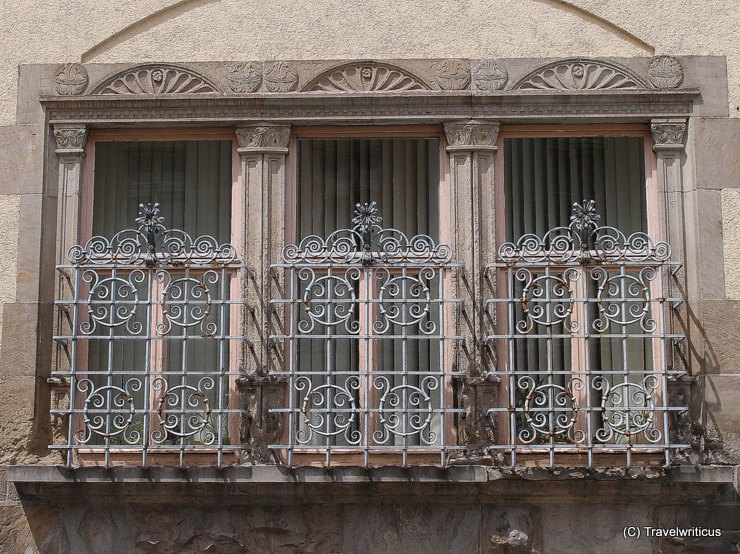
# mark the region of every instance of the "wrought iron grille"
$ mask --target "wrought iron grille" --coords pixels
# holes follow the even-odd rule
[[[53,374],[58,381],[69,384],[69,405],[51,411],[64,422],[64,444],[52,446],[66,452],[66,463],[103,463],[107,466],[115,462],[184,464],[189,453],[210,453],[214,460],[188,462],[224,464],[224,453],[241,448],[237,435],[241,411],[232,392],[239,369],[239,349],[245,343],[238,324],[244,307],[239,287],[243,266],[237,263],[235,248],[206,235],[194,238],[180,229],[165,229],[158,205],[141,205],[136,228],[120,231],[110,238],[95,236],[68,251],[68,263],[56,266],[61,280],[56,303],[59,315],[56,328],[57,366]]]
[[[301,463],[311,463],[311,455],[328,467],[338,453],[349,463],[368,466],[372,463],[409,465],[409,454],[431,455],[444,467],[450,451],[457,448],[453,427],[453,414],[462,411],[452,407],[451,380],[456,373],[451,370],[452,341],[463,338],[452,334],[452,275],[459,265],[452,263],[452,250],[425,235],[409,237],[397,229],[382,228],[375,202],[357,206],[352,229],[339,229],[324,239],[314,235],[303,238],[298,245],[286,246],[282,254],[283,263],[271,266],[275,272],[284,272],[285,298],[272,300],[278,312],[284,316],[284,328],[269,339],[285,346],[285,370],[274,373],[287,379],[286,406],[271,411],[288,417],[283,443],[269,446],[275,450],[287,453],[287,465],[295,465],[295,453],[308,455]]]
[[[498,356],[498,367],[492,373],[502,380],[502,406],[488,412],[499,429],[499,442],[490,448],[494,454],[507,457],[513,467],[521,455],[545,456],[550,465],[594,465],[595,455],[621,453],[630,467],[636,456],[664,456],[668,464],[671,450],[690,446],[670,443],[669,411],[685,409],[668,407],[668,381],[682,372],[670,366],[673,343],[685,337],[671,332],[669,314],[683,299],[665,297],[671,280],[675,279],[681,265],[670,261],[671,250],[666,242],[656,242],[644,232],[626,236],[614,227],[598,226],[593,200],[575,205],[570,226],[553,228],[542,237],[524,234],[517,242],[500,245],[497,262],[487,267],[487,278],[496,283],[499,297],[486,300],[493,329],[486,341]],[[598,464],[622,465],[612,459]]]

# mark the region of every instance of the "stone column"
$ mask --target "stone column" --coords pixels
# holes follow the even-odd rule
[[[56,140],[57,147],[55,151],[58,157],[57,214],[57,263],[65,263],[67,250],[73,245],[79,243],[80,188],[83,158],[87,137],[87,130],[85,126],[54,126],[53,133]]]
[[[70,247],[80,242],[79,230],[81,201],[81,187],[82,167],[87,136],[87,128],[82,125],[55,125],[52,131],[57,145],[55,151],[58,158],[58,176],[56,186],[56,214],[56,227],[55,264],[68,264],[67,253]],[[65,378],[49,377],[49,369],[44,369],[39,372],[39,376],[46,379],[49,388],[37,387],[37,406],[63,408],[68,405],[69,389],[69,381]],[[34,422],[35,430],[33,435],[38,440],[64,441],[68,426],[66,418],[52,421],[53,438],[48,436],[48,430],[41,428],[50,420],[46,417],[35,417]],[[42,311],[48,305],[49,317],[41,316],[40,321],[50,321],[53,308],[53,300],[71,300],[73,291],[64,277],[58,274],[54,276],[55,290],[50,302],[41,304]],[[62,312],[54,314],[54,330],[46,329],[41,325],[39,332],[50,342],[52,334],[69,334],[68,326],[70,322]],[[69,361],[63,345],[55,344],[56,368],[61,371],[69,371]],[[49,368],[52,362],[38,364],[40,368]]]
[[[660,223],[664,231],[664,237],[672,249],[672,260],[685,263],[687,246],[690,241],[686,225],[689,220],[686,216],[685,194],[682,173],[682,156],[685,150],[684,141],[687,118],[653,119],[650,126],[653,142],[653,149],[656,155],[660,206]],[[687,407],[687,412],[673,412],[669,413],[670,438],[672,442],[692,442],[691,432],[696,411],[691,405],[691,397],[690,386],[694,379],[688,376],[680,378],[669,378],[667,385],[668,398],[664,400],[674,407],[683,406]],[[692,326],[688,317],[689,311],[685,304],[673,311],[667,322],[667,331],[673,333],[682,333],[690,337]],[[695,271],[685,268],[666,284],[666,292],[669,296],[688,298],[687,287]],[[669,368],[687,371],[686,363],[688,359],[685,344],[677,343],[667,353],[666,363]],[[691,258],[699,261],[698,255]]]
[[[281,417],[268,414],[268,408],[281,404],[284,381],[270,376],[270,372],[281,368],[283,363],[283,344],[271,344],[268,337],[278,329],[282,314],[270,305],[270,299],[282,297],[282,273],[271,273],[269,265],[280,262],[280,255],[285,242],[286,176],[286,161],[291,127],[284,125],[261,124],[236,128],[242,166],[243,186],[244,239],[242,256],[247,267],[244,294],[247,305],[246,335],[248,339],[247,352],[244,360],[246,376],[238,382],[248,413],[242,438],[253,448],[248,458],[257,462],[267,462],[270,456],[266,445],[279,441],[282,430]]]
[[[486,379],[486,367],[491,361],[484,356],[484,316],[485,300],[490,294],[489,288],[484,286],[484,269],[486,264],[492,262],[495,249],[494,165],[499,126],[497,122],[470,121],[445,125],[450,168],[450,231],[455,260],[463,266],[457,282],[456,293],[464,301],[456,319],[457,326],[456,333],[466,337],[457,352],[454,370],[467,372],[465,379],[457,383],[458,402],[467,412],[458,425],[460,442],[472,447],[490,444],[492,429],[486,425],[486,412],[496,400],[497,385]]]
[[[685,224],[681,159],[685,147],[683,143],[686,127],[686,118],[676,118],[674,119],[652,119],[650,127],[654,145],[653,149],[656,154],[661,206],[661,222],[665,231],[665,237],[671,246],[674,259],[684,261],[686,244],[685,231]]]

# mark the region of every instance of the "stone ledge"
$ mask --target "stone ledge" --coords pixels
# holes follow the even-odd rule
[[[384,467],[368,469],[354,467],[290,469],[276,466],[192,467],[115,467],[108,469],[98,467],[68,468],[57,466],[10,466],[7,471],[8,480],[15,484],[23,501],[59,504],[87,502],[94,498],[124,498],[133,503],[172,503],[195,500],[200,503],[281,504],[310,500],[319,503],[378,501],[397,499],[429,499],[445,503],[488,501],[520,503],[531,501],[567,500],[576,503],[602,503],[605,496],[617,496],[625,501],[664,502],[667,497],[676,502],[703,504],[719,498],[733,504],[738,498],[734,488],[736,470],[734,466],[685,466],[670,468],[595,468],[518,468],[514,470],[481,466],[451,467],[443,470],[435,467]]]

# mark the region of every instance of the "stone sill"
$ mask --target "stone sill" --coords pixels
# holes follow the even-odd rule
[[[565,498],[577,503],[603,503],[604,495],[615,495],[624,500],[638,500],[651,503],[668,499],[701,504],[719,496],[730,502],[738,500],[735,488],[737,469],[733,466],[681,466],[665,469],[585,468],[518,468],[514,470],[481,466],[459,466],[443,469],[432,467],[384,467],[368,469],[353,467],[291,469],[275,466],[193,467],[115,467],[108,469],[99,467],[67,468],[56,466],[10,466],[7,470],[7,480],[14,483],[23,501],[62,504],[108,498],[126,499],[134,503],[173,503],[196,500],[200,503],[281,504],[306,501],[334,503],[405,498],[433,498],[435,502],[467,502],[488,501],[517,503]]]

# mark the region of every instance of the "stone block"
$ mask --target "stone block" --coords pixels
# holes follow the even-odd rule
[[[39,194],[22,195],[20,204],[19,235],[16,268],[16,292],[15,297],[17,301],[37,301],[39,297],[39,282],[41,262],[41,249],[42,227],[47,229],[46,237],[53,237],[55,234],[53,230],[56,223],[55,216],[49,213],[43,214],[42,209],[43,196]],[[53,274],[54,269],[47,265],[47,270]],[[48,216],[46,221],[42,220],[42,215]],[[53,257],[53,250],[48,251]]]
[[[656,527],[663,529],[675,529],[689,531],[698,528],[711,531],[711,536],[660,538],[659,543],[660,551],[666,554],[681,553],[698,554],[708,552],[737,552],[740,548],[740,506],[735,502],[723,505],[703,506],[677,506],[673,505],[661,506],[657,508]]]
[[[687,248],[685,273],[689,278],[689,293],[691,299],[725,299],[725,281],[721,260],[723,260],[723,234],[722,207],[720,191],[716,190],[697,190],[687,193],[685,197],[688,209],[695,212],[695,217],[687,220],[687,233],[690,238],[687,242]],[[690,277],[695,276],[695,281]]]
[[[35,379],[31,377],[0,377],[0,463],[23,463],[23,450],[28,439],[33,415],[34,389]]]
[[[622,554],[626,552],[633,554],[650,554],[655,551],[653,541],[643,538],[625,539],[623,529],[627,526],[639,526],[652,525],[650,507],[646,505],[622,505],[608,504],[609,499],[604,499],[604,504],[599,505],[579,504],[542,506],[542,520],[543,552],[550,554],[568,554],[598,552],[602,554]]]
[[[409,554],[436,552],[459,553],[478,552],[480,512],[477,506],[434,504],[436,505],[401,503],[392,505],[380,504],[357,504],[344,506],[342,512],[343,531],[342,536],[342,552],[352,553],[379,552],[401,552]]]
[[[17,125],[0,127],[0,194],[5,195],[30,194],[40,194],[43,189],[43,163],[44,125]]]
[[[740,118],[703,118],[699,117],[692,120],[694,133],[694,143],[696,174],[696,187],[709,189],[740,188]]]
[[[701,422],[704,428],[704,445],[705,453],[711,461],[721,463],[740,463],[740,375],[708,375],[698,377],[695,385],[696,389],[695,396],[701,405]]]
[[[29,303],[3,304],[3,316],[2,343],[0,347],[0,376],[33,376],[35,372],[37,333],[37,315],[38,305]]]
[[[213,551],[228,553],[253,552],[290,553],[297,552],[315,553],[340,551],[339,509],[333,506],[305,505],[296,504],[285,506],[232,506],[213,509],[200,506],[187,507],[179,506],[134,506],[133,511],[133,549],[137,552],[149,552],[168,553]]]
[[[740,301],[732,300],[716,300],[693,303],[693,313],[699,317],[695,322],[695,328],[691,332],[692,351],[700,353],[698,359],[693,360],[693,374],[729,374],[740,375],[740,350],[737,346],[737,338],[740,333]]]
[[[32,553],[36,552],[35,542],[21,504],[6,504],[0,506],[0,552],[5,553]]]
[[[480,552],[485,552],[491,554],[528,554],[532,552],[542,552],[541,520],[539,508],[533,506],[525,507],[485,505],[482,508],[480,540]]]
[[[113,552],[131,552],[132,525],[129,506],[80,503],[66,507],[62,513],[62,528],[59,532],[63,535],[67,552],[84,553]]]

